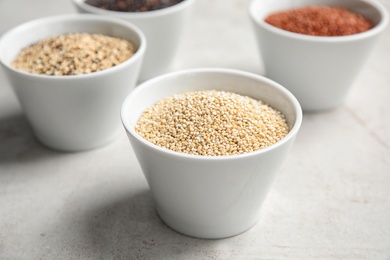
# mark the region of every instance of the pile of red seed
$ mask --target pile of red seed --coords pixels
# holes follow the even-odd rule
[[[367,19],[359,14],[350,11],[344,8],[339,7],[321,6],[310,6],[283,11],[269,15],[264,21],[278,28],[292,32],[309,35],[318,36],[342,36],[360,33],[368,30],[373,27],[372,23]]]
[[[85,0],[85,3],[99,8],[108,10],[112,11],[127,12],[141,12],[157,10],[169,7],[179,3],[184,0]]]

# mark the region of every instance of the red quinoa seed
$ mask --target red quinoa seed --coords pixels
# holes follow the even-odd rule
[[[317,36],[343,36],[360,33],[368,30],[373,27],[372,23],[367,19],[361,15],[340,7],[322,6],[309,6],[300,8],[291,9],[271,14],[264,21],[280,29],[296,33]]]

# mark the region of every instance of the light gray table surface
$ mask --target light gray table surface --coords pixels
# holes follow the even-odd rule
[[[170,229],[158,217],[147,185],[124,131],[119,138],[107,146],[95,150],[77,153],[60,153],[46,148],[35,140],[9,84],[0,70],[0,259],[379,259],[390,260],[390,29],[388,28],[378,43],[366,66],[359,76],[344,105],[334,110],[320,113],[304,114],[303,125],[292,150],[273,184],[262,209],[261,217],[257,225],[241,235],[221,240],[202,240],[184,236]],[[248,0],[197,0],[172,70],[199,67],[225,67],[263,74],[247,12]],[[69,0],[0,0],[0,34],[23,22],[39,17],[76,12]],[[390,11],[390,0],[381,1]]]

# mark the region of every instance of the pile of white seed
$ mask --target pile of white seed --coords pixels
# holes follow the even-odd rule
[[[277,142],[287,135],[289,129],[284,115],[263,102],[249,97],[229,92],[212,90],[205,91],[190,92],[169,97],[161,100],[151,107],[144,111],[136,125],[135,129],[138,134],[155,145],[178,152],[196,155],[209,156],[221,156],[241,154],[258,150],[269,146]]]
[[[135,46],[129,41],[122,39],[99,34],[77,33],[72,34],[66,34],[50,37],[23,49],[19,54],[17,58],[13,61],[12,66],[17,69],[36,74],[40,74],[57,76],[86,74],[110,68],[124,62],[132,56],[135,52]]]

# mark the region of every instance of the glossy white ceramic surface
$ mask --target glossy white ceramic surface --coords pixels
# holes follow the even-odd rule
[[[285,0],[253,0],[250,5],[249,11],[262,60],[264,65],[266,76],[278,82],[287,88],[296,96],[305,111],[316,111],[330,109],[338,106],[344,102],[349,90],[360,72],[363,68],[379,35],[383,32],[388,23],[389,18],[386,10],[381,4],[374,0],[299,0],[295,1]],[[319,5],[340,6],[363,15],[373,22],[374,26],[371,30],[350,36],[330,37],[322,37],[297,34],[279,29],[264,22],[265,18],[271,13],[292,8],[300,7],[309,5]]]
[[[270,185],[278,170],[288,153],[301,124],[302,114],[299,103],[291,93],[279,84],[260,76],[246,72],[226,69],[195,69],[163,75],[148,81],[137,87],[125,100],[122,106],[121,113],[122,120],[134,151],[148,183],[157,207],[160,217],[172,228],[186,235],[203,238],[221,238],[236,235],[245,231],[254,225],[259,217],[261,206],[267,194]],[[229,91],[255,98],[266,102],[286,115],[290,131],[286,137],[277,143],[265,149],[245,154],[230,156],[198,156],[175,152],[152,144],[141,137],[135,132],[134,127],[143,111],[161,99],[176,94],[186,92],[212,89]]]
[[[86,4],[84,0],[72,0],[78,11],[82,13],[90,13],[115,17],[123,19],[137,25],[144,33],[147,39],[148,44],[139,80],[144,81],[167,71],[171,65],[173,61],[181,39],[182,34],[186,24],[192,5],[195,0],[186,0],[180,3],[170,7],[158,10],[143,12],[120,12],[105,10]]]
[[[66,151],[74,151],[90,149],[109,143],[118,135],[121,129],[120,117],[118,115],[122,101],[127,94],[134,87],[137,80],[146,46],[146,41],[141,31],[131,24],[118,19],[93,15],[85,15],[77,14],[43,18],[25,23],[14,28],[3,35],[0,40],[0,60],[7,77],[15,92],[22,108],[37,138],[44,144],[54,149]],[[121,64],[105,70],[89,74],[70,76],[48,76],[29,73],[14,69],[11,64],[21,49],[50,36],[74,32],[97,33],[126,39],[134,43],[137,49],[136,53],[128,60]]]

